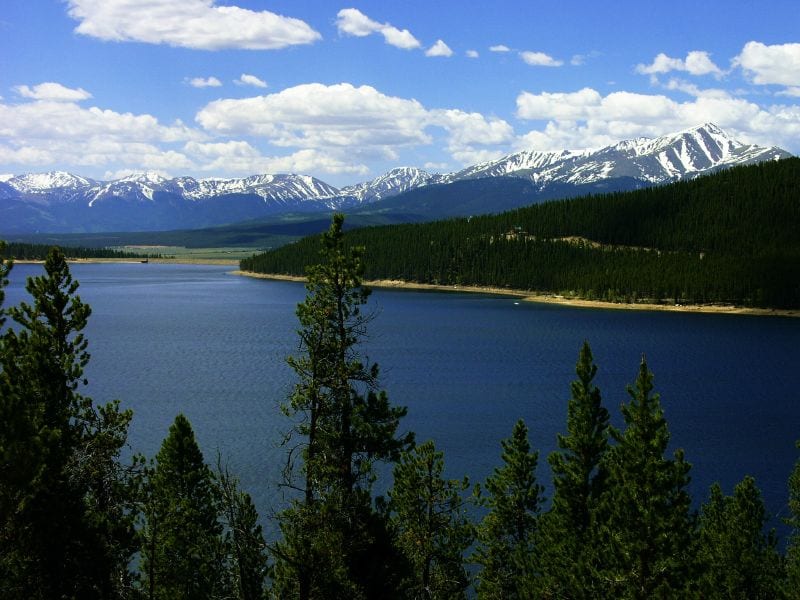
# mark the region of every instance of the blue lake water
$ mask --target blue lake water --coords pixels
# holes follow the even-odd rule
[[[670,426],[673,447],[683,447],[692,467],[692,494],[698,503],[706,498],[710,483],[719,480],[727,494],[746,473],[755,476],[771,514],[785,515],[787,479],[798,453],[793,444],[800,436],[800,319],[584,309],[521,302],[494,296],[375,290],[369,305],[376,313],[362,351],[381,366],[381,383],[392,401],[410,408],[402,428],[416,432],[418,441],[432,438],[444,453],[450,476],[482,480],[499,462],[500,440],[509,436],[514,422],[521,417],[529,425],[532,445],[540,450],[539,478],[549,486],[550,474],[544,457],[555,448],[555,434],[565,430],[567,400],[578,352],[584,339],[589,340],[599,369],[596,382],[617,426],[622,425],[618,406],[629,399],[624,388],[634,380],[642,353],[646,354]],[[288,423],[277,407],[288,395],[295,379],[284,358],[297,350],[295,306],[304,296],[303,284],[252,279],[228,274],[230,267],[194,265],[82,264],[72,266],[82,299],[93,307],[87,332],[92,358],[87,370],[88,394],[99,403],[118,398],[135,412],[129,438],[132,450],[154,455],[177,412],[184,412],[190,419],[209,463],[215,462],[217,450],[253,495],[262,514],[281,503],[275,492],[285,454],[278,442]],[[24,278],[41,272],[41,266],[17,265],[12,273],[5,306],[25,300]]]

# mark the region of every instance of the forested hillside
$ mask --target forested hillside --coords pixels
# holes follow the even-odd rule
[[[437,222],[361,229],[347,233],[348,244],[364,246],[368,255],[366,277],[370,279],[393,279],[447,285],[481,285],[547,292],[615,301],[723,302],[747,306],[797,308],[800,301],[800,159],[790,159],[727,170],[712,175],[661,187],[545,203],[500,214]],[[304,266],[318,261],[318,238],[307,238],[297,243],[242,261],[242,269],[266,273],[303,274]]]
[[[87,259],[92,258],[115,259],[143,259],[145,255],[106,248],[84,247],[60,247],[67,259]],[[12,259],[19,260],[45,260],[52,245],[11,242],[6,245],[5,255]],[[146,255],[153,258],[160,256],[156,254]]]

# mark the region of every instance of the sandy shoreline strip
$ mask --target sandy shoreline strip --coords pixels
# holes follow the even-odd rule
[[[563,305],[581,308],[657,311],[771,316],[800,317],[800,310],[767,309],[742,307],[718,304],[708,305],[674,305],[643,303],[631,304],[569,298],[553,294],[547,294],[501,288],[473,286],[448,286],[407,282],[399,280],[374,280],[364,282],[366,286],[381,288],[434,291],[439,292],[476,293],[516,297],[523,301]],[[306,277],[271,274],[265,274],[236,270],[231,274],[263,279],[304,282]]]
[[[185,257],[187,258],[150,258],[147,263],[158,264],[198,264],[215,265],[238,266],[241,262],[236,259],[210,259]],[[132,258],[73,258],[66,261],[70,264],[103,264],[107,263],[136,264],[143,263],[144,257],[140,260]],[[13,259],[15,264],[44,264],[44,260]]]

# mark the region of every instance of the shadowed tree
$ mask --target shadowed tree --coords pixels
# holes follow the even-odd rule
[[[732,497],[723,496],[721,487],[716,483],[711,486],[709,501],[703,505],[699,520],[700,531],[699,557],[703,570],[700,580],[700,590],[703,598],[716,599],[780,599],[781,560],[776,550],[777,541],[774,532],[763,533],[767,518],[760,493],[752,477],[747,476],[735,488]]]
[[[449,480],[443,478],[444,466],[444,453],[436,451],[432,441],[428,441],[403,455],[394,469],[394,485],[389,494],[393,525],[398,533],[399,545],[411,565],[412,573],[403,586],[407,595],[412,598],[449,599],[464,598],[469,582],[464,566],[463,554],[474,540],[473,528],[465,513],[465,502],[461,494],[468,488],[468,480]]]
[[[543,496],[543,487],[537,483],[536,474],[539,452],[531,452],[527,426],[520,419],[514,426],[511,438],[501,441],[503,466],[495,469],[485,482],[485,495],[478,494],[478,503],[489,510],[477,528],[478,547],[472,559],[482,567],[478,575],[477,593],[479,598],[494,599],[512,599],[529,597],[525,581],[531,579],[530,566],[535,547],[535,538]]]
[[[789,515],[785,522],[791,529],[786,558],[786,566],[787,572],[785,586],[786,595],[793,600],[800,600],[800,458],[798,458],[790,475],[788,482],[789,499],[788,503]],[[795,444],[800,450],[800,440]]]
[[[621,406],[626,427],[624,431],[610,430],[617,444],[606,453],[604,462],[608,472],[608,484],[601,499],[595,526],[603,549],[598,555],[598,577],[605,589],[604,597],[643,599],[658,597],[680,597],[692,580],[692,570],[695,561],[694,520],[690,512],[691,500],[687,490],[690,465],[684,461],[682,450],[675,451],[673,459],[664,458],[670,436],[658,395],[653,393],[653,377],[643,356],[635,384],[629,387],[630,402]]]
[[[358,353],[371,315],[362,312],[370,292],[361,284],[363,248],[349,248],[344,244],[342,215],[335,216],[328,232],[322,236],[320,263],[307,268],[307,297],[296,309],[300,323],[298,355],[287,360],[299,378],[285,411],[297,424],[287,439],[291,446],[284,484],[299,494],[278,518],[284,539],[274,547],[276,592],[282,596],[299,598],[391,596],[396,588],[393,573],[395,556],[384,515],[375,509],[371,492],[376,476],[374,465],[377,461],[394,461],[412,440],[412,436],[397,437],[396,430],[407,409],[391,406],[385,393],[377,390],[378,365],[365,365]]]
[[[50,250],[44,265],[44,275],[28,278],[26,288],[34,304],[23,303],[7,311],[17,325],[2,336],[0,387],[0,464],[2,519],[2,551],[0,579],[6,593],[13,596],[103,598],[118,597],[126,592],[132,578],[127,566],[135,550],[129,486],[134,472],[120,465],[118,458],[126,439],[130,412],[120,412],[117,402],[98,407],[79,392],[89,355],[82,332],[92,311],[77,295],[78,283],[73,281],[64,255],[56,248]]]
[[[603,489],[605,477],[600,465],[608,447],[609,412],[602,406],[600,390],[592,383],[597,371],[588,342],[583,343],[576,366],[577,379],[571,383],[571,398],[568,403],[567,435],[557,435],[558,450],[547,457],[553,472],[554,495],[552,508],[542,519],[542,547],[540,555],[540,590],[556,597],[585,598],[598,597],[598,582],[592,578],[592,566],[596,561],[594,542],[591,535],[594,512]]]
[[[147,597],[167,600],[172,598],[205,599],[221,597],[226,585],[225,551],[222,538],[223,529],[219,520],[220,506],[219,491],[211,471],[205,463],[188,419],[180,413],[172,424],[155,460],[155,467],[149,471],[145,509],[145,523],[142,533],[142,565],[143,587]]]

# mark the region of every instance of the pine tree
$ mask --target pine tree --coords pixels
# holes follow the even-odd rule
[[[785,589],[787,597],[793,600],[800,600],[800,458],[797,459],[788,481],[789,498],[788,505],[790,515],[785,522],[791,529],[786,558],[786,567],[787,571]],[[800,450],[800,440],[795,444]]]
[[[229,556],[230,580],[232,584],[232,595],[237,600],[257,600],[265,597],[265,586],[269,569],[266,545],[256,509],[249,494],[239,489],[239,481],[218,463],[217,475],[221,497],[221,502],[226,531],[226,544]]]
[[[609,412],[602,406],[600,390],[592,383],[597,371],[588,342],[583,343],[576,366],[577,379],[571,383],[572,396],[568,404],[567,435],[557,435],[558,450],[547,457],[553,472],[553,482],[555,490],[552,509],[542,518],[541,587],[549,594],[574,598],[597,597],[597,583],[592,577],[592,566],[596,560],[591,534],[593,514],[603,490],[604,476],[600,466],[608,447]]]
[[[732,497],[725,497],[719,484],[712,485],[708,502],[703,505],[699,521],[700,530],[699,557],[704,569],[700,579],[700,591],[703,598],[716,599],[774,599],[780,597],[781,563],[776,549],[777,541],[773,530],[766,535],[763,530],[767,520],[761,496],[753,478],[748,476],[736,486]]]
[[[312,598],[342,596],[389,595],[394,588],[391,572],[394,556],[384,517],[374,508],[371,490],[376,476],[374,468],[375,461],[394,461],[413,438],[409,436],[395,437],[399,421],[407,413],[405,408],[392,407],[385,393],[377,390],[378,365],[364,365],[357,351],[371,316],[362,311],[370,291],[361,285],[363,248],[346,248],[342,231],[343,217],[337,214],[324,237],[320,263],[307,268],[306,300],[298,305],[300,354],[287,360],[300,379],[285,411],[299,423],[288,440],[298,445],[290,450],[286,486],[301,493],[279,517],[283,540],[274,547],[276,587],[282,597]],[[298,452],[303,463],[295,465]]]
[[[511,438],[501,441],[503,466],[495,469],[485,482],[486,496],[479,495],[479,503],[489,510],[477,528],[478,547],[472,559],[483,568],[478,575],[477,593],[479,598],[502,600],[506,599],[527,598],[532,576],[530,566],[534,548],[540,509],[543,500],[543,486],[537,483],[536,472],[539,452],[531,452],[527,426],[520,419],[514,426]]]
[[[692,579],[695,547],[693,518],[690,512],[691,499],[687,491],[690,465],[684,461],[682,450],[675,451],[673,459],[664,458],[670,436],[658,395],[653,393],[653,377],[643,356],[635,385],[628,388],[630,402],[621,407],[626,427],[624,431],[610,430],[617,444],[606,455],[605,466],[608,470],[608,483],[601,500],[595,525],[603,549],[598,556],[598,577],[605,588],[604,597],[643,599],[681,596]]]
[[[227,584],[224,548],[222,538],[223,529],[219,519],[220,511],[219,492],[212,472],[205,462],[188,419],[180,413],[172,425],[156,457],[155,467],[149,472],[148,493],[145,509],[145,525],[143,530],[141,570],[146,597],[166,600],[171,598],[204,599],[220,597]]]
[[[465,598],[465,592],[469,582],[464,566],[463,554],[474,540],[473,528],[465,513],[465,502],[461,495],[469,486],[468,480],[449,480],[443,478],[444,466],[444,453],[435,450],[434,442],[428,441],[403,455],[394,469],[394,485],[389,495],[393,524],[398,533],[399,544],[412,567],[412,575],[404,584],[405,593],[412,598],[447,599]]]
[[[116,402],[99,408],[79,392],[89,355],[82,332],[92,311],[77,295],[78,283],[72,279],[64,254],[54,247],[47,256],[44,275],[28,278],[26,288],[34,304],[22,303],[8,312],[18,326],[5,332],[2,339],[0,386],[0,505],[2,509],[0,564],[3,592],[12,596],[106,598],[120,595],[131,581],[128,565],[135,550],[130,512],[129,475],[119,463],[120,448],[125,444],[130,412],[120,412]]]

